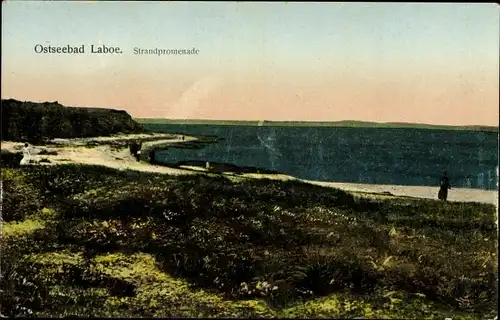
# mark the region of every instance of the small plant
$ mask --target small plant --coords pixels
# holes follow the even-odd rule
[[[371,256],[369,260],[374,269],[379,272],[382,272],[386,270],[392,266],[393,264],[392,262],[393,256],[390,256],[383,258],[378,264]]]

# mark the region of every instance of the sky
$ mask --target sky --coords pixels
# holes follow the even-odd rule
[[[410,122],[452,125],[499,125],[499,5],[491,3],[464,4],[460,3],[402,3],[280,2],[125,2],[19,1],[9,0],[2,3],[2,99],[12,98],[25,101],[55,101],[68,106],[113,108],[125,110],[135,117],[182,119],[320,121],[358,120],[384,122]],[[46,54],[34,52],[37,44],[45,46],[86,46],[84,54]],[[198,55],[135,55],[133,49],[199,49]],[[122,48],[122,54],[109,55],[90,53],[90,45]]]

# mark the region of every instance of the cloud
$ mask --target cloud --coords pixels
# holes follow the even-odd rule
[[[221,77],[215,76],[207,76],[195,81],[167,111],[165,115],[167,118],[180,119],[200,118],[203,113],[203,104],[215,91],[221,87],[224,81]]]

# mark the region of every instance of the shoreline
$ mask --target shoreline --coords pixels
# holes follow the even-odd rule
[[[389,194],[394,196],[407,197],[438,200],[437,195],[439,190],[439,186],[421,186],[399,185],[371,184],[332,182],[303,180],[304,182],[311,183],[316,185],[333,187],[342,189],[347,191],[363,193]],[[475,202],[490,203],[498,206],[498,191],[494,190],[490,190],[466,188],[451,188],[448,193],[448,202]]]
[[[199,138],[183,135],[184,139],[178,134],[146,133],[140,134],[117,135],[106,137],[100,137],[69,139],[53,139],[46,145],[32,145],[32,158],[39,162],[34,165],[80,164],[95,165],[101,165],[120,170],[129,170],[177,175],[204,174],[214,174],[204,168],[199,167],[181,166],[177,168],[161,165],[154,165],[144,160],[138,161],[131,155],[127,143],[134,140],[142,140],[141,159],[147,158],[147,153],[155,147],[197,141]],[[295,180],[320,186],[340,189],[354,193],[367,194],[373,194],[390,197],[406,197],[437,200],[438,186],[379,185],[375,184],[347,183],[331,181],[318,181],[301,179],[285,174],[248,173],[236,174],[229,172],[220,172],[220,174],[228,178],[249,179]],[[448,202],[476,202],[489,203],[498,206],[498,190],[452,188],[449,192]],[[13,153],[21,153],[23,142],[2,141],[1,150]],[[44,159],[49,162],[40,162]]]
[[[148,133],[145,134],[115,135],[107,137],[100,137],[69,139],[57,139],[51,140],[47,145],[30,145],[32,149],[32,157],[37,163],[31,165],[46,165],[75,164],[100,165],[120,170],[129,170],[145,172],[161,173],[175,175],[192,173],[185,170],[164,167],[157,165],[152,165],[148,162],[136,160],[129,150],[128,145],[130,141],[138,140],[142,141],[142,146],[141,153],[145,153],[152,148],[158,145],[167,145],[189,141],[194,141],[198,138],[185,136],[183,141],[178,134]],[[2,141],[1,150],[13,153],[21,153],[23,142]]]

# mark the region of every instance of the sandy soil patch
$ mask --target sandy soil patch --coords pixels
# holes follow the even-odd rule
[[[196,138],[185,136],[184,140],[177,135],[167,134],[136,134],[132,135],[120,135],[109,137],[86,138],[76,139],[55,139],[51,141],[55,145],[41,146],[31,146],[32,156],[33,160],[40,165],[52,165],[74,163],[96,165],[100,165],[122,170],[132,170],[146,172],[153,172],[170,174],[174,175],[183,174],[190,174],[193,172],[183,170],[150,164],[146,162],[138,162],[130,153],[129,148],[116,149],[110,145],[106,145],[106,142],[114,142],[121,141],[125,143],[132,140],[151,139],[156,139],[153,141],[145,141],[142,143],[144,152],[155,145],[164,145],[196,140]],[[11,152],[21,152],[24,143],[6,141],[2,141],[1,149]],[[104,144],[92,147],[84,147],[90,142],[95,142]],[[56,155],[48,154],[39,154],[43,150],[49,153],[53,152],[57,153]],[[39,162],[45,158],[50,162]]]

